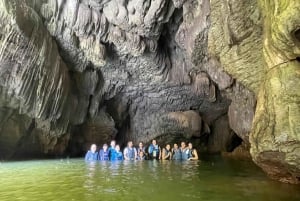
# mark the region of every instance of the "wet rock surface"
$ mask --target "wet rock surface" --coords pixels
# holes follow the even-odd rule
[[[265,1],[259,3],[255,0],[246,1],[196,0],[157,0],[153,1],[135,0],[124,1],[110,0],[50,0],[34,1],[0,0],[0,141],[1,159],[21,157],[39,157],[63,155],[78,156],[85,152],[92,143],[102,144],[114,139],[123,146],[128,140],[148,142],[155,137],[161,144],[177,142],[181,140],[197,142],[211,152],[231,151],[242,142],[242,146],[246,153],[250,146],[253,160],[275,179],[292,183],[299,183],[299,135],[297,131],[299,114],[297,112],[299,108],[297,91],[299,59],[299,34],[297,28],[300,4],[295,1],[288,3]]]

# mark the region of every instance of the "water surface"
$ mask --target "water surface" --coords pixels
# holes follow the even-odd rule
[[[270,180],[265,174],[250,161],[240,161],[229,159],[224,159],[218,157],[200,161],[202,162],[146,161],[126,162],[86,163],[81,159],[46,160],[17,162],[0,162],[0,201],[7,201],[17,200],[24,201],[130,201],[197,201],[201,200],[206,201],[300,201],[300,187],[295,185],[290,185]]]

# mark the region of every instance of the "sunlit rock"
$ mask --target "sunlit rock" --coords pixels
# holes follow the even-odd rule
[[[295,0],[286,2],[276,0],[274,1],[261,1],[262,10],[265,16],[264,25],[265,29],[264,34],[264,54],[266,75],[259,92],[257,96],[258,101],[251,136],[250,134],[251,152],[254,161],[268,173],[271,177],[284,182],[295,183],[300,183],[300,128],[299,124],[300,112],[300,105],[299,100],[300,94],[299,90],[300,86],[300,64],[297,58],[300,56],[300,52],[299,39],[297,33],[300,21],[300,2]]]

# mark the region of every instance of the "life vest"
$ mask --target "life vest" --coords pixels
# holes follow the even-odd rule
[[[110,160],[113,161],[119,160],[123,160],[123,153],[119,151],[119,152],[115,150],[112,152],[110,152]]]
[[[132,148],[126,147],[126,151],[127,150],[125,153],[127,158],[131,159],[129,160],[134,160],[135,158],[135,153],[136,151],[134,147]]]
[[[94,153],[89,150],[86,154],[85,156],[85,160],[88,161],[94,161],[98,160],[98,152],[94,152]]]
[[[189,149],[189,158],[195,157],[194,150],[193,149]]]
[[[137,159],[138,160],[146,160],[145,155],[142,157],[141,158],[138,154]]]
[[[117,156],[117,152],[116,152],[115,148],[111,147],[107,150],[109,151],[109,159],[111,160],[115,160]]]
[[[189,149],[188,159],[189,158],[195,157],[194,150],[195,149]]]
[[[181,154],[181,150],[179,149],[173,149],[173,160],[181,160],[182,158]]]
[[[117,160],[123,160],[123,156],[122,152],[116,152],[117,158]]]
[[[169,155],[168,154],[172,152],[166,149],[164,149],[165,155]],[[171,158],[170,154],[167,158],[164,159],[166,160],[170,160]]]
[[[181,150],[181,159],[184,160],[188,160],[190,155],[190,150],[187,148],[183,149],[185,150]]]
[[[99,160],[104,161],[108,161],[109,159],[109,153],[108,149],[105,153],[103,149],[101,149],[99,155]]]
[[[155,145],[155,146],[152,144],[151,144],[148,149],[148,152],[151,158],[154,159],[158,159],[159,157],[159,153],[160,155],[159,151],[160,149],[158,145]]]

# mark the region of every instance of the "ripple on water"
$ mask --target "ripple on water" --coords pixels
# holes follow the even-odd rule
[[[183,200],[192,201],[196,200],[215,201],[243,201],[247,200],[264,201],[274,201],[274,197],[281,201],[300,201],[300,191],[299,187],[280,183],[269,180],[260,170],[250,162],[226,160],[220,158],[199,162],[152,161],[120,162],[103,162],[85,163],[81,159],[15,162],[7,162],[1,163],[0,168],[1,179],[0,188],[0,201],[7,201],[16,200],[33,201],[37,200],[50,201],[56,200],[63,201],[82,201],[86,200],[91,201],[162,201],[170,200],[175,201]]]

